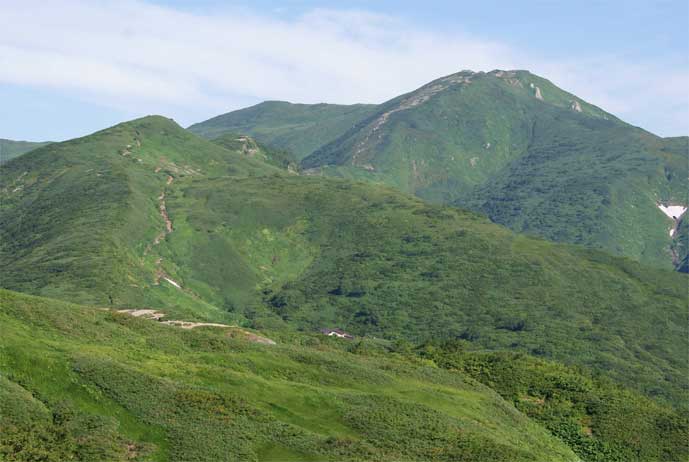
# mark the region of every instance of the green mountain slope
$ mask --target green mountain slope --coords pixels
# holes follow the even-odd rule
[[[0,172],[0,263],[5,269],[1,283],[5,288],[67,300],[125,307],[153,306],[187,319],[222,321],[260,328],[314,330],[338,325],[356,334],[419,341],[432,337],[468,339],[475,349],[514,349],[590,368],[662,400],[680,404],[686,391],[686,275],[647,269],[631,261],[517,235],[473,213],[430,205],[389,188],[341,180],[291,175],[248,156],[205,141],[160,116],[131,121],[78,140],[51,145],[5,164]]]
[[[657,202],[676,202],[686,205],[688,163],[687,138],[663,139],[624,123],[613,116],[558,88],[548,81],[525,71],[499,71],[477,73],[466,71],[434,81],[415,91],[380,105],[373,115],[336,140],[322,147],[303,160],[303,167],[317,173],[382,182],[432,201],[452,203],[486,213],[492,220],[518,231],[532,233],[553,240],[587,245],[663,267],[671,267],[672,259],[669,250],[668,223],[656,207]]]
[[[158,250],[159,244],[170,230],[166,222],[165,192],[177,179],[208,177],[216,175],[250,175],[276,172],[280,170],[192,135],[169,119],[153,116],[121,124],[86,137],[46,146],[11,161],[0,168],[0,258],[3,268],[2,286],[73,301],[120,304],[168,303],[207,312],[209,307],[189,294],[172,290],[149,291],[149,286],[168,285]]]
[[[287,325],[313,330],[337,324],[357,334],[421,340],[430,336],[466,338],[477,348],[513,348],[602,371],[624,383],[633,384],[648,393],[677,401],[686,390],[681,379],[686,370],[686,276],[675,273],[645,268],[633,262],[513,234],[472,213],[431,206],[388,189],[319,178],[257,177],[231,180],[221,179],[184,185],[170,198],[169,205],[180,233],[168,236],[169,260],[176,262],[181,279],[206,299],[245,318],[254,326],[276,326],[275,314]]]
[[[685,215],[677,222],[676,229],[673,239],[673,243],[671,249],[673,256],[673,260],[678,271],[686,273],[689,273],[689,218]]]
[[[534,142],[526,155],[513,162],[506,171],[483,184],[464,199],[457,200],[456,204],[482,211],[494,220],[520,232],[537,234],[553,240],[581,244],[628,256],[659,267],[672,267],[673,259],[670,249],[672,240],[667,231],[674,225],[657,207],[657,203],[687,205],[687,137],[680,146],[638,130],[623,127],[604,131],[583,129],[564,136],[561,130],[553,131],[553,141]],[[555,139],[561,144],[559,148],[554,147]]]
[[[377,355],[349,352],[335,341],[314,337],[279,337],[277,346],[252,343],[236,329],[210,328],[186,330],[114,312],[0,291],[0,322],[4,328],[0,341],[0,453],[11,460],[82,461],[208,461],[227,460],[266,461],[385,461],[390,460],[487,461],[578,461],[574,453],[562,442],[514,408],[493,391],[465,375],[436,368],[431,363],[381,353]]]
[[[17,141],[5,139],[0,139],[0,165],[12,159],[30,151],[49,144],[49,142],[37,142]]]
[[[231,133],[226,133],[215,138],[210,139],[210,141],[232,151],[239,151],[251,158],[255,158],[271,165],[297,173],[298,167],[298,162],[294,156],[288,151],[271,147],[257,141],[249,136]]]
[[[673,245],[667,231],[672,225],[656,207],[657,203],[687,205],[689,158],[687,137],[664,139],[627,124],[608,113],[559,88],[547,80],[525,71],[493,71],[488,73],[464,71],[431,82],[417,90],[376,106],[296,105],[274,101],[226,114],[190,127],[193,131],[209,138],[230,131],[253,134],[261,141],[295,152],[307,174],[336,176],[387,184],[430,201],[448,203],[477,210],[513,230],[538,235],[554,241],[581,244],[639,260],[658,267],[673,268]]]
[[[361,120],[369,116],[375,109],[375,105],[295,104],[279,101],[267,101],[251,107],[221,115],[189,127],[190,131],[206,138],[214,138],[227,133],[241,133],[253,136],[259,141],[274,147],[288,150],[300,160],[321,146],[339,137]]]

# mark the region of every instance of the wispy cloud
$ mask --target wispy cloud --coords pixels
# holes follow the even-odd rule
[[[300,102],[380,102],[413,89],[437,77],[463,69],[526,68],[539,73],[572,92],[623,117],[661,134],[689,134],[688,70],[667,60],[645,63],[627,62],[608,56],[570,57],[557,61],[540,59],[537,49],[517,50],[505,43],[460,33],[433,32],[393,17],[362,11],[314,10],[295,19],[284,20],[240,10],[213,14],[191,13],[137,1],[89,2],[67,0],[50,2],[4,2],[0,31],[0,83],[39,86],[80,93],[81,97],[133,113],[165,112],[183,123],[190,123],[201,114],[208,116],[265,99],[281,99]]]

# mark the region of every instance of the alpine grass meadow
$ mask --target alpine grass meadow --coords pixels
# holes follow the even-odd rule
[[[270,0],[261,6],[182,2],[62,2],[38,8],[7,2],[8,32],[0,32],[0,94],[13,114],[0,125],[0,214],[0,462],[218,461],[677,462],[689,459],[689,137],[669,117],[684,103],[668,104],[676,75],[659,91],[653,73],[620,73],[637,84],[610,83],[604,70],[576,68],[580,80],[595,74],[600,88],[562,83],[566,61],[552,57],[550,66],[501,42],[511,32],[506,26],[484,43],[444,29],[470,27],[491,5],[452,6],[432,1],[416,21],[434,26],[423,30],[404,19],[414,5],[404,2],[343,11],[321,1],[283,7]],[[536,1],[510,12],[521,19],[527,6],[548,56],[566,52],[573,21],[566,5],[552,4],[562,33],[557,41]],[[642,103],[663,137],[625,120]],[[620,26],[598,24],[589,12],[589,41]],[[646,46],[660,51],[659,39],[678,41],[674,28],[667,35],[649,36]],[[35,53],[42,70],[26,64],[22,53]],[[625,9],[629,29],[643,7]],[[511,70],[513,62],[533,65],[538,72]],[[582,56],[601,56],[577,38]],[[639,100],[638,87],[657,97]],[[48,39],[33,25],[45,21]],[[650,28],[658,19],[648,13],[644,23]],[[30,41],[16,26],[35,32]],[[504,13],[490,13],[501,26]],[[685,10],[668,2],[676,16]]]

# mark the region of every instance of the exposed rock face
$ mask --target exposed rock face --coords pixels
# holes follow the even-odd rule
[[[578,103],[580,102],[575,100],[571,102],[570,108],[575,111],[578,112],[582,112],[582,108],[580,103]]]
[[[543,100],[542,94],[540,88],[533,83],[530,83],[529,86],[534,92],[534,95],[537,99],[542,100]]]

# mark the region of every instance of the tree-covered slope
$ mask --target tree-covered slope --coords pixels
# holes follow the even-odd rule
[[[240,133],[254,136],[257,140],[273,147],[289,150],[299,161],[321,146],[337,138],[374,111],[376,105],[295,104],[279,101],[267,101],[251,107],[224,114],[191,126],[189,130],[203,137],[211,139],[227,133]]]
[[[0,459],[15,461],[53,461],[78,460],[86,462],[135,461],[361,461],[418,460],[495,462],[574,461],[580,460],[565,443],[518,411],[495,392],[466,375],[437,368],[429,361],[414,360],[391,354],[366,354],[362,345],[309,336],[276,335],[277,345],[251,343],[252,336],[233,328],[210,327],[186,330],[108,310],[73,305],[0,290],[0,373]]]
[[[0,139],[0,165],[18,156],[30,151],[49,144],[48,142],[39,142],[17,141],[5,139]]]
[[[601,130],[578,124],[568,132],[552,125],[552,120],[546,120],[533,130],[546,132],[536,137],[526,154],[513,162],[502,172],[475,189],[465,198],[458,199],[455,204],[482,211],[495,221],[520,232],[540,235],[552,240],[580,244],[631,257],[658,267],[671,268],[675,260],[671,250],[673,239],[668,233],[675,223],[659,210],[658,205],[687,205],[688,144],[686,138],[679,143],[658,138],[640,130],[622,127]]]
[[[685,273],[689,273],[689,216],[685,215],[677,221],[671,249],[673,257],[673,261],[678,271]]]
[[[435,202],[452,203],[486,213],[492,220],[518,231],[532,233],[553,240],[587,245],[663,267],[672,268],[667,220],[656,207],[657,202],[686,204],[688,167],[687,138],[663,139],[628,124],[539,77],[524,71],[498,71],[479,73],[464,71],[432,82],[415,91],[378,106],[376,112],[333,142],[325,145],[303,160],[303,167],[314,174],[325,174],[385,183]]]

